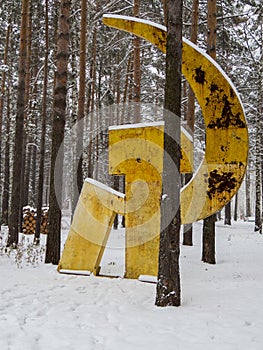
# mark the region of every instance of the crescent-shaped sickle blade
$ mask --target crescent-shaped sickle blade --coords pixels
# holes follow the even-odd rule
[[[206,147],[204,159],[190,182],[181,190],[181,212],[182,224],[191,223],[207,217],[223,208],[237,192],[241,184],[245,174],[248,156],[248,134],[247,125],[242,104],[234,85],[217,63],[209,56],[195,45],[186,39],[183,39],[182,58],[182,71],[194,93],[202,110],[205,124],[206,140]],[[113,15],[103,15],[103,23],[111,27],[132,33],[150,42],[159,48],[162,52],[166,53],[166,27],[151,22],[132,17]]]

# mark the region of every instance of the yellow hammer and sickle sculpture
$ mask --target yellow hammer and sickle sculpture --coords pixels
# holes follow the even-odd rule
[[[149,125],[120,126],[109,128],[109,170],[111,174],[125,175],[125,195],[89,179],[85,181],[75,212],[70,230],[58,268],[62,272],[66,270],[87,270],[95,274],[99,274],[101,260],[116,212],[126,217],[126,251],[125,276],[129,278],[137,278],[141,275],[157,275],[160,225],[160,202],[162,183],[164,126],[162,122]],[[182,72],[194,92],[202,111],[205,124],[206,144],[204,159],[190,182],[182,188],[180,201],[182,224],[191,223],[207,217],[221,209],[228,203],[238,190],[245,175],[248,153],[248,130],[242,105],[235,88],[230,80],[215,61],[188,40],[183,39],[182,56]],[[152,43],[165,53],[166,49],[166,27],[151,22],[131,17],[113,15],[103,15],[103,24],[134,34]],[[192,172],[192,139],[185,133],[181,132],[183,158],[181,162],[181,172]]]

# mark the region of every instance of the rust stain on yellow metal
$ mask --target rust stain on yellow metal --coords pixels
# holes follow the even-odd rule
[[[248,151],[248,134],[246,122],[242,106],[234,87],[220,67],[207,55],[184,38],[182,53],[182,72],[193,90],[202,110],[206,129],[206,148],[204,160],[190,183],[183,188],[181,194],[181,208],[182,224],[190,223],[204,218],[223,208],[235,194],[240,186],[246,170]],[[166,52],[166,29],[162,26],[135,18],[112,15],[105,15],[102,20],[106,25],[132,33],[156,45],[161,51]]]
[[[93,180],[87,179],[84,185],[77,205],[67,241],[65,245],[58,269],[79,270],[88,270],[97,275],[100,269],[100,263],[116,213],[125,215],[125,230],[126,234],[125,255],[125,276],[129,278],[136,278],[140,275],[156,275],[158,266],[160,222],[160,201],[162,190],[163,155],[164,149],[164,122],[156,122],[158,123],[116,126],[109,129],[109,173],[113,175],[125,175],[125,196]],[[183,156],[181,163],[182,170],[192,171],[191,157],[193,145],[190,135],[184,130],[182,137]]]
[[[140,124],[132,128],[125,126],[114,127],[109,130],[109,172],[113,175],[125,174],[125,235],[126,239],[125,264],[125,277],[130,278],[137,278],[141,275],[157,275],[159,243],[160,219],[160,201],[162,189],[163,152],[164,132],[164,127],[162,122],[160,125],[150,126],[143,126]]]
[[[155,123],[151,125],[116,126],[109,129],[109,173],[116,175],[125,175],[125,196],[90,179],[85,182],[77,206],[74,217],[58,269],[87,270],[99,275],[100,263],[115,215],[119,213],[126,216],[126,278],[136,278],[140,275],[157,275],[160,225],[160,205],[162,186],[164,127],[163,123]],[[202,109],[206,131],[206,149],[204,158],[193,178],[181,191],[181,209],[182,223],[190,223],[204,218],[221,209],[233,196],[238,190],[246,170],[248,147],[248,135],[246,122],[241,103],[232,84],[217,64],[208,56],[188,41],[183,42],[182,71],[193,90]],[[126,18],[110,15],[103,18],[105,24],[137,35],[151,42],[165,53],[166,37],[165,28],[150,22],[144,22],[135,18]],[[181,172],[193,172],[193,147],[192,140],[186,132],[181,132],[182,155]]]

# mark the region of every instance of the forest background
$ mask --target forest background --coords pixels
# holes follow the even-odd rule
[[[134,102],[158,107],[163,105],[165,77],[164,55],[151,45],[130,35],[108,28],[102,24],[102,16],[106,13],[137,16],[163,25],[165,2],[157,1],[68,1],[48,0],[44,1],[24,0],[20,2],[3,0],[0,5],[0,156],[0,184],[1,224],[9,224],[10,244],[17,244],[18,233],[22,228],[22,207],[30,205],[38,210],[36,241],[40,238],[41,208],[49,205],[52,198],[52,145],[58,149],[66,133],[71,130],[75,122],[85,117],[83,133],[86,137],[83,157],[80,164],[81,172],[77,171],[74,161],[81,137],[75,132],[68,142],[75,147],[65,147],[63,185],[61,189],[61,202],[53,214],[58,217],[60,208],[71,213],[76,204],[76,198],[73,181],[73,174],[80,173],[79,186],[85,177],[92,177],[121,189],[120,181],[106,176],[107,163],[104,151],[107,147],[107,126],[134,122],[127,106]],[[234,218],[255,216],[255,230],[260,230],[262,219],[263,158],[262,154],[263,70],[262,40],[263,36],[263,8],[260,0],[217,0],[217,61],[235,84],[244,106],[249,127],[250,141],[249,163],[243,192],[235,200]],[[183,8],[183,36],[190,39],[193,20],[198,19],[197,46],[207,50],[207,1],[185,0]],[[204,152],[205,138],[201,111],[196,101],[195,106],[195,144],[197,165]],[[189,100],[189,88],[184,78],[182,84],[182,119],[187,120]],[[111,120],[103,120],[101,110],[116,104],[121,106]],[[61,78],[62,85],[58,86],[57,67],[61,59],[61,68],[67,63]],[[60,38],[64,43],[64,51],[58,55],[57,45]],[[47,260],[55,262],[58,258],[58,248]],[[59,23],[61,4],[64,11],[64,23]],[[64,94],[66,101],[55,99],[60,93]],[[56,119],[58,133],[53,132]],[[194,3],[198,5],[198,11],[194,13]],[[49,243],[54,247],[55,238]]]

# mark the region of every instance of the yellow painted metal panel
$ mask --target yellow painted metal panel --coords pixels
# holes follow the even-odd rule
[[[100,184],[93,180],[88,179],[84,184],[79,198],[70,229],[58,267],[58,271],[62,269],[77,270],[88,270],[94,273],[95,275],[99,273],[99,266],[108,238],[116,213],[117,212],[124,213],[124,196]]]
[[[140,275],[157,275],[160,223],[160,204],[162,187],[164,127],[161,122],[159,125],[138,125],[133,127],[121,126],[109,130],[109,170],[111,174],[125,174],[125,185],[126,197],[92,180],[84,184],[58,269],[89,270],[98,275],[100,262],[116,212],[124,214],[126,219],[126,277],[136,278]],[[182,189],[181,198],[182,223],[190,223],[210,215],[224,206],[236,192],[244,176],[247,162],[248,138],[246,122],[240,101],[232,84],[213,60],[190,43],[185,40],[183,47],[183,72],[196,95],[203,112],[206,129],[206,150],[204,159],[192,180]],[[141,22],[135,18],[125,18],[116,16],[104,17],[104,23],[135,34],[153,43],[165,53],[166,34],[164,28],[149,22]],[[182,132],[182,152],[181,171],[192,171],[193,158],[192,141]]]
[[[109,170],[111,174],[125,174],[125,195],[126,193],[125,214],[126,250],[126,269],[125,277],[130,278],[137,278],[141,275],[157,275],[159,243],[160,221],[160,201],[162,189],[163,151],[164,133],[163,124],[155,126],[140,124],[136,128],[127,126],[122,126],[109,130]]]
[[[181,219],[183,224],[193,222],[204,218],[221,209],[233,196],[240,186],[246,170],[248,151],[248,131],[243,109],[240,100],[234,87],[231,82],[215,61],[199,49],[195,45],[184,39],[182,53],[182,72],[193,90],[202,110],[204,118],[206,131],[206,150],[204,160],[190,183],[183,188],[181,194]],[[102,20],[106,25],[132,33],[152,43],[165,53],[166,49],[166,31],[164,27],[148,21],[143,21],[136,18],[113,15],[105,15]]]
[[[131,278],[138,278],[139,275],[156,275],[158,266],[160,223],[160,204],[162,189],[162,181],[164,142],[164,127],[163,123],[153,125],[149,124],[138,124],[135,126],[126,125],[110,128],[109,133],[109,173],[116,175],[125,174],[125,184],[126,202],[125,206],[126,250],[126,277]],[[185,131],[182,135],[182,153],[183,155],[181,163],[182,171],[192,171],[193,155],[193,143]]]
[[[125,174],[121,168],[121,164],[128,159],[133,158],[140,160],[143,156],[149,152],[153,152],[147,160],[161,173],[163,169],[163,160],[160,156],[163,152],[163,145],[164,139],[163,134],[164,130],[164,126],[162,122],[159,123],[161,124],[150,127],[148,123],[141,124],[137,124],[137,127],[133,127],[133,128],[122,125],[109,130],[109,174]],[[180,169],[181,173],[188,173],[193,171],[193,139],[185,132],[181,132],[181,148],[182,156],[180,164]],[[125,133],[118,131],[125,129]]]

